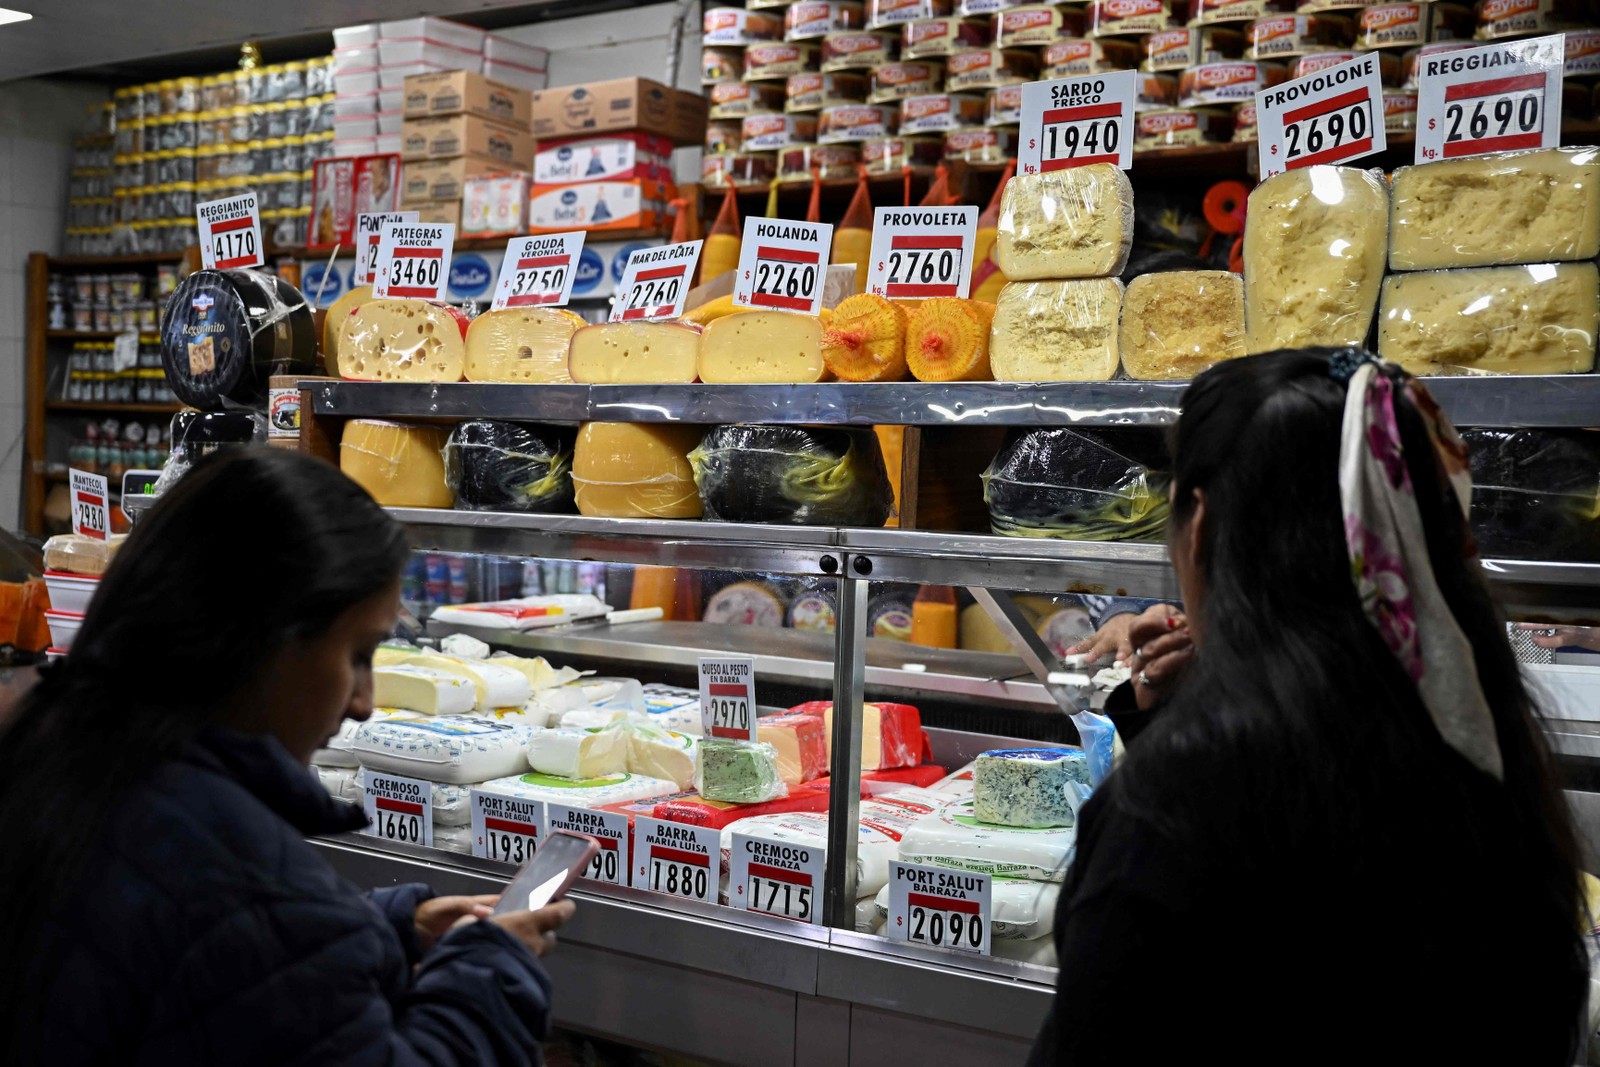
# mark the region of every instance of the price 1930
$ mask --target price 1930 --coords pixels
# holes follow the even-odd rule
[[[706,899],[709,887],[708,866],[694,865],[653,857],[650,862],[650,890],[702,900]]]
[[[747,909],[807,922],[811,921],[813,888],[808,885],[801,885],[752,875],[748,880],[749,895]]]
[[[439,282],[442,261],[437,257],[429,257],[397,254],[392,261],[389,283],[391,287],[414,288],[436,288]]]
[[[537,838],[525,834],[490,830],[485,835],[488,858],[505,862],[524,863],[535,854],[537,847]]]
[[[909,941],[940,947],[979,950],[984,938],[983,919],[976,911],[949,910],[912,903],[909,913],[910,924]]]

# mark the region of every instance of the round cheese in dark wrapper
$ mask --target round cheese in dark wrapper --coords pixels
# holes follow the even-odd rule
[[[741,424],[713,428],[689,457],[702,501],[703,517],[715,521],[809,525],[882,526],[892,511],[892,494],[878,441],[870,430]]]
[[[999,535],[1095,541],[1154,541],[1164,536],[1169,510],[1166,477],[1151,469],[1152,454],[1142,441],[1117,431],[1091,432],[1060,428],[1019,432],[1007,440],[982,477],[993,530]]]
[[[316,338],[313,312],[301,292],[275,276],[251,270],[200,270],[183,280],[165,305],[161,322],[162,356],[167,379],[175,395],[186,404],[211,411],[222,407],[224,401],[251,406],[265,401],[271,376],[281,374],[307,374],[315,372]]]
[[[1461,430],[1461,437],[1469,448],[1472,486],[1469,520],[1481,556],[1600,563],[1600,433],[1590,430],[1472,429]]]
[[[575,511],[571,471],[575,434],[571,429],[489,420],[472,420],[457,424],[445,446],[446,483],[455,496],[455,507],[460,510],[497,511],[529,513],[571,513]]]

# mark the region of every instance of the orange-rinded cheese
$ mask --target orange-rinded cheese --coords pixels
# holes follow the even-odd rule
[[[568,356],[568,371],[573,382],[593,384],[685,384],[695,381],[701,330],[697,325],[681,322],[611,322],[582,327],[572,335]]]
[[[575,445],[572,472],[576,504],[580,514],[593,517],[685,519],[700,518],[702,508],[688,455],[701,442],[701,428],[667,424],[634,424],[591,422],[581,426]]]
[[[814,383],[822,380],[827,370],[822,357],[822,323],[820,317],[777,311],[749,310],[722,317],[708,324],[701,335],[698,354],[698,372],[700,381],[713,384],[769,384]]]
[[[585,325],[585,319],[573,312],[559,308],[528,307],[503,309],[485,312],[473,321],[466,334],[465,378],[474,382],[523,383],[571,383],[568,371],[568,351],[573,334]]]
[[[368,492],[378,504],[389,507],[451,508],[454,501],[446,482],[442,451],[446,438],[446,429],[437,426],[413,425],[377,420],[356,419],[346,424],[340,444],[340,469]]]
[[[360,380],[427,382],[457,382],[462,379],[465,365],[467,317],[453,307],[416,300],[369,300],[350,313],[341,325],[337,345],[337,372],[346,379]]]

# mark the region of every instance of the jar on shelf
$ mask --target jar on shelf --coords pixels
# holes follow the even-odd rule
[[[198,114],[194,111],[185,111],[178,114],[171,123],[170,145],[165,146],[173,149],[193,149],[198,142]]]
[[[251,102],[250,95],[250,77],[248,71],[236,70],[229,75],[233,88],[233,106],[246,106]]]
[[[251,110],[248,104],[239,104],[229,110],[230,124],[227,142],[235,145],[246,143],[250,140],[251,120]]]
[[[307,69],[305,97],[310,98],[333,92],[333,56],[327,55],[308,62]]]
[[[263,139],[280,138],[287,135],[288,131],[286,127],[285,106],[282,101],[273,101],[262,106],[262,123],[261,127]]]
[[[284,136],[294,136],[303,135],[306,131],[306,101],[302,99],[296,99],[283,102]]]
[[[161,97],[158,83],[152,82],[138,87],[141,94],[141,115],[145,120],[158,116],[162,113]]]
[[[266,139],[250,142],[249,148],[250,164],[249,174],[253,176],[261,176],[269,173],[272,161],[271,150]]]
[[[307,135],[327,136],[331,138],[334,127],[334,94],[326,94],[314,100],[306,100],[305,131]]]
[[[107,331],[111,329],[111,308],[109,304],[97,303],[92,306],[92,330],[97,331]]]
[[[177,79],[166,79],[157,83],[156,87],[158,95],[158,113],[164,115],[174,115],[180,110],[178,106],[178,86]]]
[[[161,179],[161,152],[146,152],[139,155],[140,166],[137,185],[146,186],[158,184]]]
[[[265,67],[257,67],[245,73],[248,89],[247,99],[251,105],[264,104],[270,100],[270,77]]]
[[[303,99],[306,94],[308,62],[302,61],[295,61],[280,65],[278,77],[281,85],[277,99],[284,101]]]
[[[192,182],[196,180],[196,155],[197,149],[181,148],[174,151],[171,172],[173,181],[182,182]]]
[[[197,77],[187,76],[176,79],[176,90],[175,99],[177,113],[198,111],[201,106],[200,99],[201,79]]]
[[[114,212],[119,223],[128,224],[137,219],[134,203],[127,189],[118,189],[113,194]],[[78,200],[69,201],[69,224],[73,226],[81,226],[85,224],[81,206],[83,202]]]
[[[219,87],[220,75],[210,75],[200,79],[199,86],[199,109],[206,112],[212,111],[221,105],[221,95]]]
[[[225,145],[233,142],[234,119],[232,107],[220,107],[210,112],[211,143],[215,145]]]
[[[119,124],[125,122],[141,115],[141,102],[134,87],[125,87],[114,90],[113,95],[113,104]]]
[[[169,197],[168,202],[173,213],[183,218],[194,214],[196,201],[195,192],[195,184],[191,182],[174,182],[169,188]]]
[[[180,276],[180,267],[175,264],[158,264],[156,268],[156,293],[158,300],[164,302],[176,289]]]

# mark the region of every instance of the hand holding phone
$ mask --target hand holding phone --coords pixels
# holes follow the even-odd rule
[[[600,849],[596,840],[589,836],[557,829],[539,846],[533,858],[520,869],[494,909],[495,915],[524,910],[535,911],[563,897],[571,885],[588,866]]]

